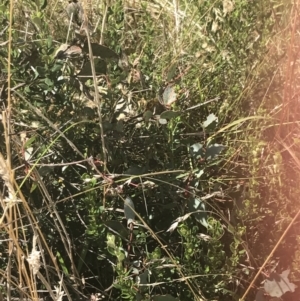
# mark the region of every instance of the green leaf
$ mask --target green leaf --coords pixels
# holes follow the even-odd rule
[[[216,144],[209,145],[206,150],[205,155],[205,157],[207,160],[211,160],[218,156],[222,151],[225,147],[225,146],[216,143]]]
[[[46,72],[46,69],[43,67],[37,66],[36,69],[37,73],[38,71],[39,76],[45,76]]]
[[[93,51],[93,56],[97,56],[102,58],[104,59],[109,58],[118,59],[119,57],[113,50],[105,46],[101,45],[97,43],[91,43],[92,53]],[[83,47],[83,51],[84,51],[89,54],[89,50],[88,43],[86,42]]]
[[[43,0],[42,4],[40,8],[42,10],[44,10],[47,6],[48,2],[47,4],[47,0]]]
[[[44,81],[47,86],[52,89],[54,85],[54,84],[52,80],[48,78],[47,77]]]
[[[143,115],[143,118],[147,123],[153,115],[153,112],[149,110],[148,110],[146,111],[145,111]]]
[[[44,177],[42,176],[47,176],[48,174],[48,176],[53,173],[54,169],[54,166],[42,166],[38,168],[38,171],[40,175],[40,176]]]
[[[36,80],[39,76],[39,72],[38,74],[37,68],[36,70],[33,66],[32,69],[33,70],[35,75],[33,80]]]
[[[63,66],[63,62],[59,61],[56,61],[54,65],[51,69],[51,73],[52,71],[53,73],[61,70]]]
[[[175,74],[177,66],[177,63],[173,63],[169,68],[167,74],[167,81],[168,81],[172,80]]]
[[[68,270],[62,257],[61,254],[57,251],[56,255],[60,264],[65,275],[69,275]]]
[[[24,146],[25,149],[29,147],[35,140],[37,136],[35,135],[34,135],[29,139],[27,140]]]
[[[171,110],[169,111],[164,111],[160,116],[161,119],[165,119],[169,120],[173,118],[175,118],[179,116],[180,116],[181,113],[176,111],[171,111]]]
[[[116,256],[119,262],[120,262],[124,261],[125,257],[124,251],[122,249],[118,248],[118,249],[115,253]]]
[[[30,86],[26,86],[24,90],[25,93],[30,93],[31,91]]]
[[[78,75],[82,81],[86,81],[94,75],[92,75],[91,62],[89,61],[85,63]],[[99,58],[94,58],[94,63],[96,75],[106,74],[107,70],[107,65],[105,61]]]
[[[53,40],[51,36],[49,38],[48,36],[46,43],[47,41],[47,48],[51,48],[53,44]]]
[[[108,233],[107,234],[107,247],[113,249],[117,248],[116,247],[115,242],[115,235]]]
[[[42,26],[42,19],[40,17],[36,16],[35,15],[32,19],[32,22],[40,29]]]
[[[3,4],[1,5],[0,6],[0,12],[2,12],[2,13],[6,11],[7,11],[7,7]]]
[[[33,192],[37,187],[37,183],[35,182],[33,182],[31,186],[30,193],[34,193]]]
[[[41,82],[37,85],[40,90],[44,92],[47,92],[49,87],[48,88],[48,84],[47,86],[44,82]]]
[[[117,232],[122,238],[126,238],[127,239],[129,234],[128,229],[124,227],[122,223],[116,220],[109,220],[104,223],[105,226],[113,231]]]

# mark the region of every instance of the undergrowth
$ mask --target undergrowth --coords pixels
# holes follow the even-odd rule
[[[297,184],[300,164],[297,154],[298,140],[298,39],[297,2],[281,3],[273,1],[256,2],[223,0],[198,2],[172,1],[81,1],[11,1],[0,4],[0,19],[3,29],[0,34],[0,92],[2,112],[1,118],[0,173],[2,180],[1,252],[0,271],[2,279],[0,292],[3,298],[26,298],[34,300],[49,296],[54,300],[68,299],[113,300],[271,300],[276,289],[272,281],[274,274],[281,277],[290,269],[291,285],[276,297],[292,298],[295,283],[299,283],[299,234],[297,230],[299,207]]]

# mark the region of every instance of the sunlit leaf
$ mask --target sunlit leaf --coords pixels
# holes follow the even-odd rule
[[[167,232],[173,232],[178,226],[179,222],[178,221],[174,222],[168,229]]]
[[[111,234],[112,233],[107,233],[107,239],[106,244],[107,242],[107,247],[111,249],[115,249],[116,248],[115,241],[115,235]]]
[[[188,202],[189,213],[190,212],[194,212],[199,210],[201,212],[196,212],[194,215],[197,221],[201,223],[204,227],[208,228],[207,217],[206,207],[204,202],[199,198],[194,198],[196,199],[190,198]]]
[[[163,125],[167,124],[167,120],[165,119],[161,119],[160,117],[159,122],[159,123]]]
[[[208,241],[212,239],[212,237],[208,235],[201,233],[197,235],[199,236],[198,237],[203,240],[206,241]]]
[[[124,211],[125,217],[127,220],[127,225],[128,225],[134,221],[135,217],[135,211],[134,213],[135,208],[134,204],[132,200],[128,195],[125,199],[124,204]]]
[[[270,278],[265,281],[264,286],[265,291],[271,296],[274,297],[281,297],[284,293],[289,292],[294,292],[297,286],[289,281],[288,276],[290,272],[289,268],[280,274],[275,273],[275,272],[271,273]]]
[[[65,58],[73,58],[80,57],[82,54],[82,50],[79,46],[73,45],[71,46],[67,44],[62,44],[56,51],[54,57],[61,60]]]
[[[190,146],[190,152],[193,158],[198,159],[204,157],[205,153],[205,151],[203,147],[203,144],[199,143],[196,143]]]
[[[34,128],[39,128],[40,126],[40,122],[38,121],[32,121],[31,126]]]
[[[203,122],[203,127],[206,128],[215,124],[218,122],[218,117],[216,117],[213,113],[208,116],[207,117],[206,121]]]
[[[25,152],[24,157],[25,155],[25,160],[27,161],[31,158],[33,151],[33,147],[28,147]]]
[[[170,105],[174,102],[176,101],[177,97],[175,90],[175,87],[171,85],[167,86],[163,93],[163,103],[166,105]]]

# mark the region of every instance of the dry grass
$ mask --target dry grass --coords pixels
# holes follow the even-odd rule
[[[1,221],[2,237],[6,244],[7,253],[4,257],[4,262],[0,272],[5,293],[8,301],[17,295],[21,299],[39,300],[39,287],[43,286],[53,299],[59,301],[65,296],[71,301],[75,297],[82,297],[81,289],[84,285],[76,266],[71,239],[45,183],[34,166],[30,169],[21,185],[16,183],[10,149],[17,149],[16,143],[11,137],[12,121],[11,121],[14,102],[10,90],[10,63],[12,47],[11,39],[13,27],[12,12],[14,5],[20,14],[23,8],[11,0],[8,58],[8,93],[7,106],[2,116],[6,149],[6,155],[0,154],[0,175],[3,181],[3,189],[6,193],[0,195],[2,211]],[[289,235],[288,231],[297,222],[299,202],[295,197],[298,190],[300,162],[298,154],[300,128],[299,127],[300,114],[299,49],[299,2],[294,2],[290,7],[290,11],[282,11],[287,16],[279,15],[274,9],[275,19],[285,20],[283,28],[281,23],[273,31],[277,34],[267,42],[269,51],[260,68],[255,69],[258,77],[267,70],[269,64],[275,64],[272,59],[280,57],[285,50],[287,54],[279,63],[276,71],[269,82],[263,84],[263,94],[253,107],[258,108],[251,113],[268,117],[268,121],[261,123],[261,119],[257,116],[241,119],[241,124],[252,119],[246,131],[254,142],[263,142],[264,146],[258,150],[260,161],[255,163],[253,156],[249,159],[254,178],[258,175],[267,179],[264,184],[264,188],[274,180],[274,172],[277,178],[275,184],[281,183],[279,195],[285,194],[290,201],[289,208],[293,205],[297,208],[283,215],[288,220],[281,225],[283,229],[277,242],[246,291],[242,299],[246,297],[253,284],[275,252],[280,248],[279,244]],[[166,35],[168,41],[172,41],[165,59],[169,56],[175,60],[196,40],[205,38],[204,29],[195,17],[192,9],[183,11],[179,9],[178,1],[123,1],[125,17],[131,25],[132,11],[139,17],[139,11],[147,10],[153,19],[158,20],[166,19],[170,29]],[[34,176],[36,182],[45,197],[44,203],[52,217],[67,255],[63,260],[70,263],[73,280],[71,293],[69,284],[64,278],[56,256],[41,230],[35,213],[22,194],[22,187],[30,176]],[[86,17],[86,23],[101,24],[101,32],[97,38],[103,44],[106,40],[107,18],[108,5],[103,1],[86,1],[82,2]],[[98,92],[96,74],[92,63],[92,69],[95,88],[104,166],[107,164],[104,136],[102,125],[102,99]],[[57,1],[51,1],[48,6],[49,26],[53,32],[64,26],[56,20],[58,8],[62,8],[64,3]],[[58,137],[63,137],[75,152],[85,160],[84,156],[59,128],[41,113],[38,109],[31,107],[32,111],[44,120]],[[182,279],[187,282],[196,300],[203,300],[201,291],[196,289],[193,281],[180,271]],[[228,161],[234,160],[245,151],[234,141],[237,150]],[[24,154],[25,138],[20,137],[18,148]],[[236,120],[216,134],[227,132],[230,127],[239,124]],[[245,90],[256,89],[255,77]],[[163,53],[165,45],[159,45],[156,50],[158,54]],[[276,194],[275,185],[270,185],[270,196]],[[256,167],[262,165],[268,166],[262,174]],[[91,42],[89,38],[89,55],[92,59]],[[294,263],[299,263],[300,259],[293,254]],[[165,249],[167,255],[175,261],[172,254]],[[263,129],[259,134],[252,130],[259,128]],[[139,55],[143,53],[144,45],[141,45]],[[156,240],[160,242],[153,231],[149,228]],[[86,27],[86,34],[90,39],[90,33]],[[21,31],[21,21],[16,25]],[[252,189],[259,189],[258,185],[253,185]],[[240,128],[236,135],[240,138]],[[169,65],[160,69],[168,69]],[[250,144],[250,152],[254,146]],[[41,266],[44,270],[41,274]],[[211,51],[208,49],[206,55]]]

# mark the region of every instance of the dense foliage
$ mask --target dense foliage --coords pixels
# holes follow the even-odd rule
[[[280,181],[286,181],[280,149],[263,152],[270,141],[269,134],[260,129],[272,129],[276,123],[264,99],[279,61],[284,55],[279,51],[269,56],[268,64],[262,65],[270,48],[267,42],[285,23],[287,13],[270,1],[259,2],[243,1],[175,1],[171,4],[165,1],[125,1],[117,0],[100,3],[93,1],[24,1],[15,3],[11,25],[9,2],[0,4],[0,21],[3,27],[0,37],[0,94],[3,113],[1,132],[0,152],[9,156],[14,173],[13,177],[8,165],[2,164],[0,169],[3,180],[3,198],[11,192],[8,187],[9,177],[18,199],[2,204],[3,223],[1,240],[9,242],[0,246],[2,255],[0,265],[1,272],[11,283],[13,295],[42,296],[41,292],[53,290],[51,297],[59,300],[58,282],[68,299],[83,298],[114,300],[239,300],[295,213],[292,208],[293,192],[280,191],[290,200],[280,200],[274,206],[260,199],[274,194]],[[299,262],[296,251],[294,233],[285,244],[291,253],[290,261]],[[41,252],[41,267],[37,273],[33,273],[31,257],[35,249]],[[248,299],[252,301],[263,288],[258,281]],[[283,217],[286,221],[279,224],[277,212],[285,201]],[[271,172],[261,170],[262,162],[273,166]],[[293,275],[296,282],[299,271],[294,263]],[[279,260],[274,260],[268,268],[269,273]],[[291,266],[286,261],[281,268],[286,269]],[[9,291],[3,287],[2,294],[7,295]],[[262,292],[272,295],[271,289]],[[11,272],[7,277],[6,266]]]

